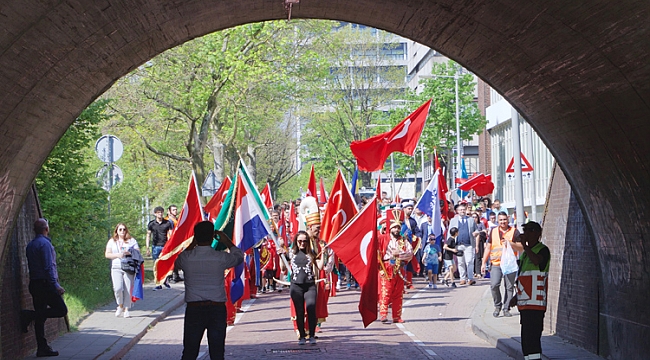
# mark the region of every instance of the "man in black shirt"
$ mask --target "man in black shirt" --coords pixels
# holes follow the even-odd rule
[[[147,255],[151,255],[154,261],[157,260],[165,244],[171,235],[173,227],[173,223],[163,218],[164,209],[159,206],[154,209],[154,213],[156,218],[149,223],[146,238],[146,251]],[[166,278],[164,285],[167,289],[171,288]],[[154,291],[162,289],[160,285],[154,288]],[[150,247],[150,239],[153,239],[152,249]]]

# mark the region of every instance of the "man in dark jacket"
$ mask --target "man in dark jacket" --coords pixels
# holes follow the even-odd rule
[[[34,230],[37,236],[27,245],[26,252],[30,278],[29,289],[33,302],[34,310],[21,310],[21,329],[23,333],[27,333],[29,324],[33,321],[37,343],[37,357],[58,356],[58,352],[53,350],[48,344],[45,336],[44,323],[49,318],[58,318],[66,316],[68,310],[62,296],[65,291],[59,283],[56,261],[56,253],[49,237],[49,225],[47,220],[40,218],[34,224]]]

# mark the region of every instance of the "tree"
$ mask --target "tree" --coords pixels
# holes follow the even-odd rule
[[[454,163],[453,152],[456,146],[456,114],[455,81],[453,77],[461,69],[458,64],[451,60],[446,63],[434,63],[432,69],[432,79],[421,80],[420,84],[424,85],[422,92],[412,97],[411,100],[422,104],[431,97],[433,100],[428,119],[420,141],[428,149],[441,149],[440,154],[445,153],[444,159],[449,171],[447,179],[453,179],[452,164]],[[458,84],[459,94],[459,114],[460,136],[461,140],[469,140],[475,135],[479,134],[486,127],[486,119],[481,115],[474,97],[474,91],[476,87],[473,74],[465,73],[459,76]],[[448,77],[435,77],[440,75]]]
[[[320,42],[322,53],[327,59],[330,65],[330,76],[325,85],[312,88],[318,107],[304,108],[303,116],[309,119],[304,142],[307,148],[308,158],[317,158],[325,172],[333,173],[337,167],[341,167],[348,173],[354,172],[355,160],[348,146],[352,141],[366,139],[375,132],[368,125],[376,123],[386,116],[392,100],[403,98],[406,91],[406,69],[398,64],[395,59],[403,59],[405,50],[394,35],[354,24],[339,25],[331,35]],[[363,186],[372,186],[369,173],[362,172],[360,176]]]
[[[253,175],[257,174],[259,149],[283,149],[288,143],[280,137],[270,138],[268,134],[276,134],[286,126],[284,114],[299,95],[299,81],[319,76],[319,72],[303,72],[305,67],[297,61],[308,62],[318,55],[306,45],[314,42],[324,28],[322,24],[315,26],[305,22],[276,21],[244,25],[207,35],[170,50],[151,60],[117,83],[105,96],[115,99],[111,108],[122,118],[122,125],[136,132],[150,152],[173,161],[190,164],[200,180],[205,179],[207,156],[212,155],[215,172],[222,179],[228,171],[232,173],[240,157],[245,158]]]
[[[91,158],[96,158],[93,146],[100,135],[98,123],[107,119],[105,112],[106,101],[97,101],[83,111],[59,141],[43,165],[35,181],[43,214],[48,220],[51,235],[54,240],[57,253],[58,271],[61,283],[66,290],[65,300],[70,310],[70,322],[74,326],[81,316],[112,297],[111,285],[108,279],[109,270],[104,255],[106,244],[108,223],[106,214],[107,196],[105,191],[98,186],[94,176],[96,168],[92,166]]]

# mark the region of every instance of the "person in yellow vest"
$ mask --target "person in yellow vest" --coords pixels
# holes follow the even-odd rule
[[[488,261],[491,263],[490,274],[491,289],[494,305],[493,317],[498,317],[502,308],[504,317],[512,316],[509,310],[509,304],[514,295],[514,286],[517,272],[517,268],[511,269],[504,271],[501,266],[501,259],[507,242],[512,248],[514,252],[518,252],[523,251],[523,247],[519,242],[520,233],[515,227],[510,227],[508,216],[505,212],[498,213],[498,222],[499,226],[490,230],[485,247],[481,269],[481,273],[485,274]],[[505,301],[502,302],[502,297],[500,284],[503,279],[506,292],[505,295]]]
[[[548,278],[550,259],[550,252],[547,246],[539,242],[542,232],[542,228],[538,223],[531,221],[523,225],[524,232],[521,237],[523,249],[520,259],[520,266],[517,290],[517,306],[520,312],[521,338],[522,351],[526,360],[541,359],[541,337],[543,329],[544,318],[547,305]]]

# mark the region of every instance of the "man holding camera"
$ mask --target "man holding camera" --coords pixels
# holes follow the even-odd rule
[[[541,236],[542,228],[538,223],[531,221],[523,225],[523,233],[521,237],[524,252],[521,256],[517,290],[517,305],[520,315],[522,351],[526,360],[532,360],[541,359],[541,337],[543,329],[544,318],[547,305],[548,278],[550,259],[550,252],[547,246],[539,242]]]
[[[194,225],[194,241],[188,248],[181,253],[175,263],[175,267],[183,270],[185,277],[185,297],[186,307],[184,323],[183,346],[182,360],[195,359],[199,356],[200,344],[206,329],[210,356],[211,359],[224,359],[224,353],[227,323],[226,306],[228,299],[224,285],[224,275],[225,270],[241,264],[244,258],[244,254],[231,240],[226,234],[220,231],[214,233],[214,225],[209,221],[204,221]],[[217,251],[211,247],[214,238],[228,249],[228,251]]]

